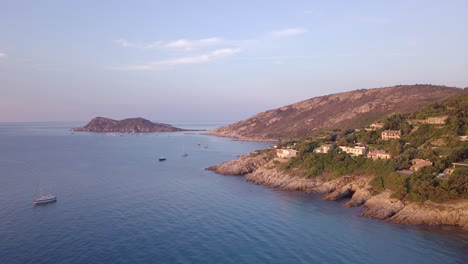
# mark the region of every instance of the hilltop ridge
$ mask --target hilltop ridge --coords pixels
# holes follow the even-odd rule
[[[242,140],[263,141],[271,141],[293,139],[311,135],[321,130],[337,128],[342,129],[365,126],[375,121],[395,113],[403,113],[412,112],[427,104],[443,100],[462,92],[464,89],[443,86],[420,84],[414,85],[399,85],[390,87],[369,89],[363,89],[311,98],[300,102],[257,114],[249,118],[230,125],[217,128],[206,134],[230,137]]]

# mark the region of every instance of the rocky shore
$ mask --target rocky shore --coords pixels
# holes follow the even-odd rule
[[[302,177],[293,171],[287,173],[279,168],[266,153],[252,153],[231,161],[207,168],[219,174],[228,175],[243,175],[249,182],[283,190],[297,190],[307,192],[315,192],[324,194],[324,200],[331,200],[335,201],[347,198],[351,198],[343,205],[347,207],[363,206],[363,211],[361,215],[394,223],[418,225],[447,225],[458,226],[468,231],[468,200],[461,200],[438,204],[428,201],[421,204],[417,204],[399,200],[391,197],[391,191],[387,190],[375,195],[372,194],[372,188],[368,183],[373,179],[372,175],[352,175],[344,176],[334,179],[329,175],[325,174],[309,179]]]
[[[232,139],[235,141],[257,142],[278,142],[281,140],[277,139],[266,139],[262,137],[236,135],[229,132],[228,131],[224,132],[221,131],[221,128],[216,128],[218,129],[214,130],[203,133],[205,135],[215,136],[222,137],[227,137]],[[287,140],[286,138],[282,138],[282,140]]]

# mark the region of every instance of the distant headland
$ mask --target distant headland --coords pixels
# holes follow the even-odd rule
[[[175,127],[171,125],[162,123],[154,123],[146,119],[140,117],[136,118],[129,118],[121,120],[120,121],[102,117],[97,117],[92,119],[89,123],[82,127],[73,128],[72,130],[75,131],[103,132],[135,133],[160,132],[166,132],[189,131],[194,131]]]

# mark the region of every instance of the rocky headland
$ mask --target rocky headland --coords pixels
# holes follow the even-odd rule
[[[324,129],[330,130],[335,128],[344,129],[366,126],[379,119],[395,113],[405,113],[412,112],[427,104],[445,99],[463,92],[463,89],[442,86],[417,84],[418,85],[399,85],[390,87],[370,89],[364,89],[316,97],[276,109],[266,111],[230,125],[217,128],[206,134],[212,135],[230,137],[240,140],[249,141],[273,141],[293,139],[313,135]]]
[[[427,201],[422,204],[413,203],[391,197],[391,190],[386,190],[379,193],[374,193],[372,188],[369,184],[373,177],[372,175],[349,175],[336,178],[325,173],[312,178],[303,178],[298,171],[287,172],[281,169],[268,153],[254,152],[246,156],[242,156],[232,161],[207,168],[219,174],[228,175],[243,175],[249,182],[283,190],[295,190],[320,193],[324,194],[324,200],[336,201],[346,198],[351,198],[343,205],[347,207],[363,206],[363,211],[361,215],[394,223],[418,225],[447,225],[458,226],[468,231],[468,200],[452,201],[440,204]]]
[[[131,118],[125,119],[120,121],[102,117],[97,117],[92,119],[89,123],[82,127],[73,128],[74,131],[104,132],[131,133],[161,132],[192,131],[189,130],[178,128],[168,124],[158,123],[154,123],[148,120],[144,119],[140,117],[136,118]]]

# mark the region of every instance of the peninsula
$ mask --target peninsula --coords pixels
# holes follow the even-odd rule
[[[104,132],[131,133],[163,132],[191,131],[184,129],[178,128],[168,124],[158,123],[154,123],[146,119],[140,117],[136,118],[131,118],[120,120],[120,121],[102,117],[97,117],[92,119],[89,123],[82,127],[73,128],[74,131]]]
[[[208,168],[219,174],[228,175],[242,175],[249,181],[269,187],[285,190],[296,190],[323,193],[324,199],[337,201],[348,198],[344,204],[348,207],[364,206],[362,215],[401,224],[452,225],[468,230],[468,89],[458,89],[455,94],[446,99],[446,93],[439,100],[420,108],[416,112],[393,114],[377,120],[371,124],[350,129],[338,129],[324,130],[314,135],[281,142],[270,148],[256,151],[228,162]],[[295,126],[291,123],[292,133]]]

